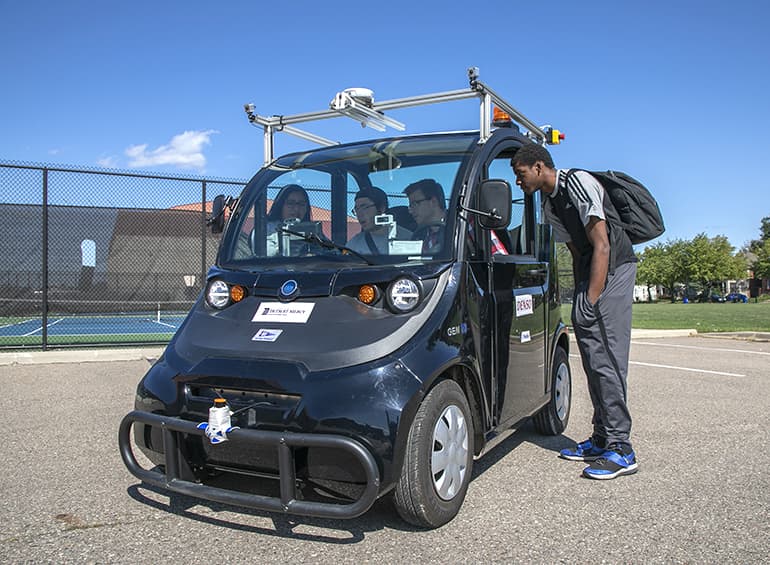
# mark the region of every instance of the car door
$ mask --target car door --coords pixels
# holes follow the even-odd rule
[[[525,195],[516,185],[510,162],[513,151],[511,147],[503,147],[488,159],[484,173],[485,178],[505,179],[512,186],[513,200],[511,220],[507,230],[488,231],[489,243],[487,253],[490,275],[489,279],[492,311],[490,317],[494,326],[494,339],[490,340],[496,380],[494,399],[497,424],[512,423],[529,415],[539,407],[545,394],[545,361],[547,304],[544,295],[549,270],[547,262],[538,259],[539,234],[536,228],[539,217],[539,195]]]

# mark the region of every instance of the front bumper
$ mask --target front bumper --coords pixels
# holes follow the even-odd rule
[[[268,496],[233,490],[204,484],[195,479],[195,470],[191,469],[184,455],[182,446],[185,436],[196,435],[205,438],[205,434],[194,422],[147,412],[132,411],[123,418],[119,431],[119,444],[121,455],[126,466],[133,475],[146,483],[178,493],[203,499],[261,510],[316,517],[353,518],[365,513],[375,501],[380,489],[380,478],[378,468],[372,454],[357,441],[341,435],[285,432],[244,429],[234,429],[227,434],[228,440],[247,451],[250,447],[271,447],[276,450],[279,467],[280,496]],[[366,477],[362,494],[353,503],[343,503],[302,500],[298,489],[293,448],[305,448],[310,447],[340,449],[357,460]],[[136,459],[131,443],[131,430],[134,422],[159,427],[162,431],[165,470],[143,468]]]

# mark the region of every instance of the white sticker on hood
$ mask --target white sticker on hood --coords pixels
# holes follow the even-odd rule
[[[292,303],[270,302],[264,302],[259,305],[252,321],[256,322],[277,323],[275,322],[298,323],[306,323],[310,316],[315,305],[314,303]]]
[[[521,343],[527,343],[531,341],[531,335],[529,330],[526,330],[521,333]]]
[[[528,294],[524,295],[516,295],[516,317],[533,314],[533,300],[532,295]]]
[[[284,330],[266,329],[261,329],[252,337],[252,341],[269,342],[275,342],[282,332]]]

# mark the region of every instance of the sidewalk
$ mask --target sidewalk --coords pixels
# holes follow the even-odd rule
[[[44,351],[37,350],[0,352],[0,366],[5,365],[24,364],[22,365],[39,364],[98,362],[146,360],[156,359],[164,352],[164,347],[160,346],[155,347],[78,349],[56,349]],[[645,339],[667,337],[686,337],[698,335],[703,336],[708,334],[698,334],[695,329],[669,330],[658,330],[632,329],[632,339]],[[570,332],[570,338],[574,341],[574,335]],[[766,336],[770,342],[770,334],[762,334]],[[709,334],[719,336],[724,334]]]
[[[156,359],[164,352],[164,347],[156,346],[154,347],[134,348],[77,349],[38,351],[40,350],[0,352],[0,365],[71,363],[117,361],[150,360]],[[770,342],[770,332],[737,332],[715,333],[699,333],[694,329],[664,330],[638,329],[632,329],[632,339],[644,339],[699,336],[708,338],[731,339],[753,341]],[[570,339],[574,341],[574,334],[570,333]]]
[[[157,359],[164,351],[164,347],[148,347],[144,348],[123,348],[50,350],[44,351],[37,350],[29,351],[20,351],[0,352],[0,366],[4,365],[25,364],[76,363],[98,361],[127,361],[147,359]]]

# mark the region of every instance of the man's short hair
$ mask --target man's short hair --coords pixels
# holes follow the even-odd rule
[[[552,158],[548,150],[544,147],[535,143],[527,143],[517,150],[511,160],[510,165],[513,167],[518,164],[531,167],[538,161],[542,161],[546,167],[553,169],[555,166]]]
[[[445,195],[443,189],[439,183],[432,179],[423,179],[408,185],[403,192],[408,196],[413,192],[420,189],[427,199],[435,197],[437,200],[441,209],[444,210],[446,209]]]
[[[357,200],[361,198],[367,198],[372,201],[379,212],[382,213],[388,209],[388,198],[386,193],[382,189],[372,186],[374,187],[363,188],[356,193],[354,200]]]

